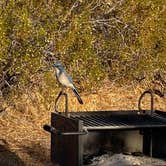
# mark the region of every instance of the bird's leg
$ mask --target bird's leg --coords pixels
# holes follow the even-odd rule
[[[55,104],[54,108],[55,112],[58,112],[57,105],[59,99],[63,94],[63,89],[62,89],[55,100]]]

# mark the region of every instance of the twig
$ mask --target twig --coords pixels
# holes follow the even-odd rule
[[[122,4],[123,2],[124,1],[126,0],[119,0],[121,1],[116,2],[114,6],[112,6],[112,7],[107,13],[107,14],[113,11],[117,6]]]

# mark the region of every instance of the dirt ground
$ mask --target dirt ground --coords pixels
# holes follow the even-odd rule
[[[50,135],[43,130],[42,126],[47,123],[48,125],[50,122],[50,114],[53,109],[54,102],[49,103],[48,110],[41,104],[40,105],[40,100],[36,99],[36,103],[32,103],[28,100],[23,98],[20,102],[16,104],[16,108],[20,107],[18,111],[11,109],[7,109],[6,112],[0,115],[0,166],[54,166],[50,161]],[[82,111],[105,110],[126,110],[137,109],[137,105],[138,99],[140,95],[143,91],[143,89],[136,87],[119,88],[112,86],[105,85],[106,87],[101,88],[99,91],[91,94],[81,94],[85,104],[80,106],[70,92],[69,99],[69,110],[76,111]],[[166,98],[159,99],[161,98],[157,97],[155,99],[155,108],[163,111],[166,110]],[[145,109],[146,108],[150,107],[148,96],[143,103]]]

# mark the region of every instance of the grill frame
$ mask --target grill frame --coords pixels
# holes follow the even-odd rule
[[[166,156],[166,144],[164,143],[166,138],[166,133],[164,136],[163,134],[166,130],[166,117],[164,113],[160,111],[154,111],[152,116],[149,110],[143,110],[141,113],[137,110],[122,110],[118,111],[105,111],[83,112],[70,112],[66,118],[65,113],[57,113],[53,112],[51,115],[51,126],[62,132],[82,132],[83,130],[87,130],[89,134],[87,135],[91,136],[91,134],[96,132],[102,135],[107,133],[111,133],[118,132],[120,133],[124,131],[128,132],[129,131],[136,131],[137,135],[134,139],[137,139],[138,133],[140,133],[142,142],[142,152],[147,155],[151,155],[153,148],[151,143],[152,139],[157,140],[156,147],[157,145],[157,150],[160,149],[160,143],[163,142],[162,148],[165,147],[165,149],[161,149],[161,154],[157,155],[157,158],[164,154]],[[83,166],[84,142],[84,136],[80,135],[72,135],[64,136],[51,133],[51,159],[53,163],[59,164],[62,166]],[[139,123],[139,119],[137,124],[134,124],[134,118],[130,118],[133,116],[136,118],[140,118],[147,117],[150,119],[157,119],[162,124],[156,124],[150,123],[152,124],[145,123],[141,125]],[[106,125],[107,121],[108,121],[109,117],[116,119],[112,125]],[[102,125],[97,123],[94,118],[97,117],[100,122],[102,122]],[[117,120],[119,118],[125,120],[125,124],[121,121]],[[126,124],[126,117],[131,123]],[[90,125],[85,125],[85,118],[87,122]],[[162,133],[162,138],[158,137]],[[137,141],[140,142],[140,137]],[[107,118],[104,122],[104,120],[107,116]],[[91,122],[93,118],[93,123]],[[154,154],[155,157],[155,153]]]
[[[90,144],[94,144],[95,139],[91,138],[96,132],[103,137],[100,145],[103,146],[106,140],[105,137],[109,139],[114,139],[118,141],[113,143],[118,145],[122,143],[126,146],[124,140],[125,138],[130,145],[128,149],[131,150],[138,148],[137,144],[139,144],[139,149],[141,146],[141,152],[147,155],[158,157],[166,156],[166,142],[165,144],[166,136],[166,112],[162,112],[159,110],[154,110],[154,94],[158,95],[163,98],[163,94],[157,90],[146,90],[140,95],[138,102],[138,110],[101,111],[85,112],[68,112],[68,95],[61,91],[58,96],[55,100],[55,105],[54,112],[51,113],[51,126],[45,125],[44,130],[51,132],[51,161],[61,166],[83,166],[83,158],[84,150],[85,138],[84,134],[91,139]],[[146,94],[149,94],[151,99],[150,102],[150,106],[151,106],[149,110],[143,110],[141,106],[142,100]],[[63,94],[65,97],[65,106],[64,113],[59,113],[57,109],[58,101]],[[115,138],[111,136],[115,134]],[[121,139],[119,136],[120,133]]]

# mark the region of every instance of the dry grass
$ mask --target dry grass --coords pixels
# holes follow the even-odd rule
[[[52,166],[49,155],[50,151],[50,135],[44,131],[43,132],[42,126],[46,123],[50,123],[50,114],[53,108],[53,102],[48,105],[49,111],[40,103],[40,98],[36,98],[36,102],[31,104],[31,101],[26,99],[26,101],[24,96],[22,100],[15,105],[17,110],[8,109],[6,113],[0,116],[0,126],[1,130],[0,145],[0,166]],[[124,110],[137,109],[137,102],[139,96],[143,90],[139,87],[129,86],[131,87],[124,88],[112,86],[107,83],[99,91],[92,94],[81,94],[85,104],[82,107],[78,104],[75,98],[70,101],[69,106],[69,110],[75,111],[79,111],[108,110]],[[155,100],[155,108],[162,110],[166,110],[166,99],[159,99],[158,96]],[[148,98],[147,101],[143,103],[146,108],[149,107]],[[71,100],[71,93],[69,97]]]

